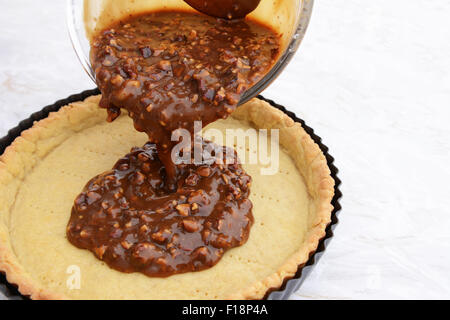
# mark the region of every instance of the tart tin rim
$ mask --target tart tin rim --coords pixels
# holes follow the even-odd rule
[[[322,143],[322,139],[314,133],[313,129],[305,124],[305,121],[299,118],[292,112],[271,100],[259,95],[258,98],[269,103],[272,106],[280,110],[286,114],[296,122],[300,123],[304,129],[311,137],[325,155],[332,177],[335,181],[335,185],[334,189],[335,193],[331,203],[333,207],[330,224],[327,226],[325,236],[320,240],[316,251],[312,252],[307,262],[299,267],[294,277],[285,280],[280,288],[271,288],[266,294],[264,299],[271,300],[285,300],[298,290],[303,282],[311,272],[313,267],[324,253],[333,235],[334,230],[338,223],[338,214],[341,209],[339,201],[342,196],[340,189],[341,181],[338,177],[338,170],[334,164],[334,158],[328,153],[329,148]],[[3,154],[6,148],[24,131],[32,127],[35,121],[41,120],[47,117],[52,112],[58,111],[62,107],[71,103],[84,100],[90,96],[101,94],[98,89],[93,89],[84,91],[78,94],[71,95],[65,99],[59,100],[53,104],[45,107],[41,110],[32,114],[30,117],[22,121],[15,127],[8,131],[7,135],[0,139],[0,154]],[[21,295],[16,286],[7,282],[5,276],[0,273],[0,300],[24,300],[29,298]]]

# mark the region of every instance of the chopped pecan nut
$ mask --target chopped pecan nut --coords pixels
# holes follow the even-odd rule
[[[197,172],[198,174],[203,177],[209,177],[211,175],[211,171],[210,167],[204,166],[199,168],[198,167]]]
[[[188,216],[190,212],[190,205],[188,204],[180,204],[176,206],[176,208],[180,215],[184,216]]]
[[[197,221],[188,219],[184,219],[182,222],[183,228],[188,232],[194,232],[198,230],[199,229],[199,225]]]
[[[100,259],[103,259],[104,253],[106,252],[107,246],[103,245],[102,246],[95,248],[94,251],[95,255]]]

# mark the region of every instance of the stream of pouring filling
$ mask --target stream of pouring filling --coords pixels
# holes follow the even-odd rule
[[[141,15],[116,24],[105,30],[92,42],[91,58],[98,85],[102,93],[100,106],[108,110],[108,121],[113,121],[120,113],[121,108],[127,110],[137,130],[147,133],[149,141],[157,145],[159,157],[164,164],[168,189],[175,189],[177,170],[173,161],[171,151],[177,142],[171,141],[172,133],[179,128],[188,130],[194,136],[194,121],[202,121],[203,126],[226,117],[234,111],[243,93],[263,77],[276,60],[279,53],[278,36],[270,29],[254,21],[216,19],[193,13],[177,13],[164,12]]]

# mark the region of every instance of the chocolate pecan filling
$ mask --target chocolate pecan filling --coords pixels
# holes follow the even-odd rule
[[[147,133],[149,141],[143,148],[136,148],[117,163],[112,170],[92,179],[75,201],[67,233],[68,238],[75,246],[91,250],[111,267],[124,272],[140,271],[150,276],[164,276],[208,268],[217,263],[226,250],[247,242],[253,218],[251,202],[248,198],[250,178],[243,170],[234,151],[230,164],[217,161],[207,164],[175,164],[170,153],[177,142],[171,140],[173,130],[182,128],[194,135],[194,121],[201,120],[203,126],[221,118],[225,118],[234,111],[243,93],[264,76],[276,60],[279,50],[278,36],[271,30],[251,20],[224,21],[193,13],[163,11],[131,17],[113,25],[99,34],[92,42],[91,59],[102,96],[100,106],[108,109],[108,122],[118,117],[121,109],[127,110],[137,130]],[[202,141],[204,147],[219,148],[210,142]]]
[[[179,175],[177,181],[177,193],[168,193],[164,191],[165,180],[161,173],[162,164],[158,158],[154,144],[147,144],[142,148],[133,148],[130,153],[118,161],[112,170],[104,173],[92,179],[75,201],[67,234],[72,243],[78,247],[92,250],[97,257],[115,269],[125,272],[139,271],[149,276],[167,276],[172,274],[205,269],[217,263],[227,249],[246,243],[253,220],[251,211],[252,205],[248,198],[251,179],[244,171],[238,162],[236,153],[232,149],[226,165],[213,162],[199,166],[192,164],[179,165]],[[204,149],[212,142],[203,141]],[[226,147],[219,147],[222,153],[226,153]]]

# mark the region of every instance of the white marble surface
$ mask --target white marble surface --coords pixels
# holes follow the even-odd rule
[[[339,169],[343,193],[341,222],[326,253],[294,298],[302,299],[437,298],[450,298],[450,124],[450,2],[439,0],[418,1],[398,0],[356,1],[316,0],[312,21],[300,51],[281,77],[264,94],[288,107],[315,129],[329,147]],[[83,72],[71,48],[66,31],[64,13],[65,1],[0,0],[0,128],[1,137],[20,120],[56,100],[95,86]]]

